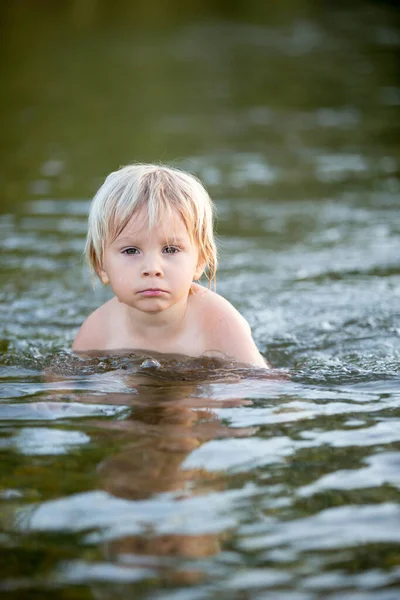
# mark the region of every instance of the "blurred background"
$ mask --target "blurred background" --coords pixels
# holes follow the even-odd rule
[[[1,67],[1,204],[11,208],[31,197],[76,198],[92,196],[103,176],[120,165],[136,160],[182,163],[199,173],[217,197],[235,191],[285,199],[324,196],[340,184],[395,187],[398,170],[400,89],[398,85],[399,13],[396,2],[285,0],[278,3],[255,0],[172,2],[153,1],[63,0],[59,2],[15,0],[1,5],[2,62]]]

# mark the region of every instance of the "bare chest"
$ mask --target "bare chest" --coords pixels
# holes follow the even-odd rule
[[[182,354],[195,357],[199,357],[208,349],[207,347],[205,332],[201,322],[192,320],[177,332],[172,332],[167,328],[155,325],[150,327],[147,335],[132,334],[122,320],[116,319],[114,321],[107,324],[108,333],[107,338],[107,350],[119,349],[140,350],[159,352],[170,354]]]

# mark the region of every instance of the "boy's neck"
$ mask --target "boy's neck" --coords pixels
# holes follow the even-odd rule
[[[123,312],[123,316],[129,333],[132,337],[142,341],[153,341],[157,342],[161,338],[177,336],[184,331],[188,304],[188,300],[186,297],[184,300],[159,313],[146,313],[130,307],[122,303],[118,304]]]

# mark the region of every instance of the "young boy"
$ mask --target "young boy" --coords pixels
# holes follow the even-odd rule
[[[215,281],[217,259],[213,231],[213,208],[209,195],[198,179],[183,171],[165,166],[146,164],[129,165],[110,174],[95,196],[91,206],[86,247],[86,255],[93,274],[97,275],[105,286],[109,283],[115,296],[91,314],[82,325],[73,344],[73,351],[129,349],[185,354],[194,357],[213,353],[264,368],[268,367],[253,341],[249,325],[231,304],[221,296],[195,282],[206,272],[209,282]]]

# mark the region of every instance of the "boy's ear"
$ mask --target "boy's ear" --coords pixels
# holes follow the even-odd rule
[[[206,267],[206,261],[201,261],[203,262],[199,262],[196,268],[193,279],[196,280],[200,279]]]
[[[100,279],[104,286],[105,285],[106,285],[110,283],[110,282],[109,278],[107,274],[104,270],[100,269],[98,274]]]

